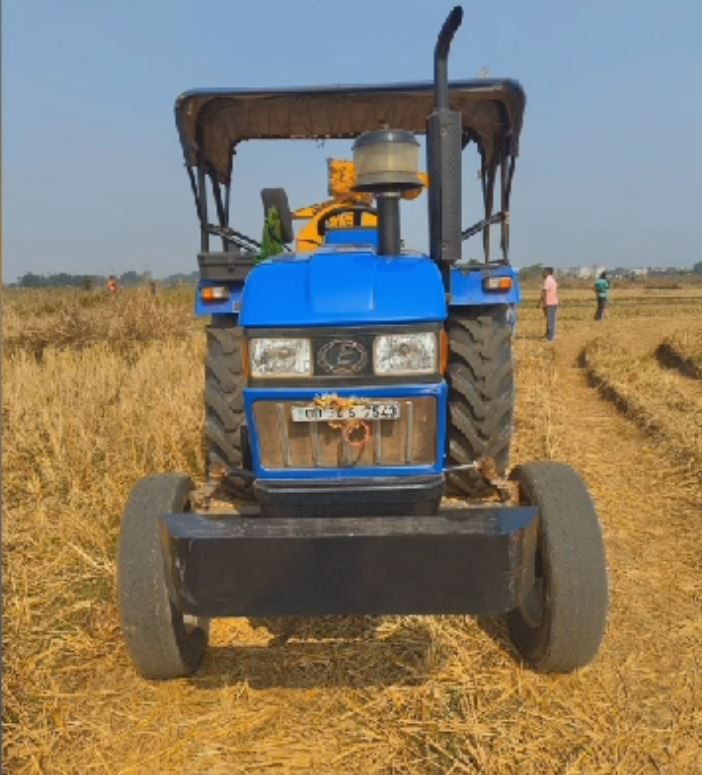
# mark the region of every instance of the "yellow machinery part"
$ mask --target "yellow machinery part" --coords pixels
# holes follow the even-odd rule
[[[296,252],[301,253],[313,252],[324,243],[324,237],[319,235],[318,226],[328,213],[345,205],[352,207],[360,204],[371,205],[374,197],[370,194],[353,191],[356,181],[356,171],[354,163],[348,160],[329,158],[327,162],[328,168],[328,194],[330,199],[323,202],[298,209],[292,213],[293,219],[308,221],[300,230],[296,238]],[[353,227],[353,213],[339,213],[341,214],[329,218],[326,226],[327,230]],[[377,226],[377,216],[370,213],[363,213],[361,217],[361,226],[373,228]],[[416,199],[422,192],[423,187],[403,192],[402,197],[408,200]],[[428,178],[426,174],[419,173],[424,188],[428,187]]]
[[[324,237],[319,234],[318,225],[329,212],[333,211],[346,204],[352,207],[359,203],[356,201],[333,200],[308,208],[303,208],[292,214],[294,219],[309,219],[307,223],[301,228],[296,238],[296,248],[298,253],[312,252],[320,247],[324,241]],[[353,226],[353,213],[341,213],[328,219],[326,229],[329,230],[343,228],[349,228]],[[377,226],[377,217],[370,213],[363,213],[361,217],[361,226],[373,228]]]

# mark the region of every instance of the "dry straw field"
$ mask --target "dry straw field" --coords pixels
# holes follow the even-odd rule
[[[7,292],[4,301],[4,555],[4,766],[6,772],[345,773],[689,773],[702,772],[702,478],[702,288],[651,290],[615,290],[611,314],[603,325],[592,322],[594,301],[588,291],[563,290],[558,340],[551,346],[541,338],[543,322],[532,295],[520,311],[516,334],[519,394],[514,462],[550,457],[572,463],[584,474],[596,501],[606,534],[612,603],[604,648],[594,665],[572,676],[542,676],[519,664],[498,621],[456,617],[298,622],[285,639],[244,621],[215,622],[211,648],[201,671],[192,679],[160,684],[144,682],[132,671],[120,636],[114,596],[115,546],[121,511],[130,488],[139,477],[155,471],[184,471],[201,478],[203,326],[193,319],[188,294],[165,292],[154,299],[137,291],[112,299],[85,292]]]

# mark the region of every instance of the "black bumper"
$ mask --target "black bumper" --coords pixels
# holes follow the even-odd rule
[[[533,583],[533,568],[538,512],[531,507],[446,510],[435,517],[310,517],[297,519],[229,516],[213,518],[191,513],[166,515],[162,520],[162,543],[167,581],[172,601],[183,613],[208,617],[233,616],[444,614],[472,614],[503,613],[517,607]]]
[[[258,479],[253,486],[263,517],[324,517],[427,516],[437,514],[443,493],[444,481],[441,475],[404,477],[376,478],[369,480],[286,482]]]

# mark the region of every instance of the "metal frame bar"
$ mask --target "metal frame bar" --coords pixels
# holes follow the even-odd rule
[[[516,608],[534,583],[534,558],[538,527],[538,510],[533,507],[506,507],[492,504],[486,507],[455,509],[432,516],[405,515],[376,517],[250,517],[171,513],[162,517],[160,535],[168,593],[178,609],[187,614],[205,616],[252,616],[356,614],[471,614],[502,613]]]

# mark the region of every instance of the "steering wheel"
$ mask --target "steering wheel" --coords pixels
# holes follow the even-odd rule
[[[354,226],[361,226],[363,214],[369,214],[377,217],[377,210],[369,205],[358,204],[360,205],[341,205],[330,210],[317,222],[317,232],[321,238],[326,234],[328,221],[332,218],[347,213],[352,213],[354,217]]]

